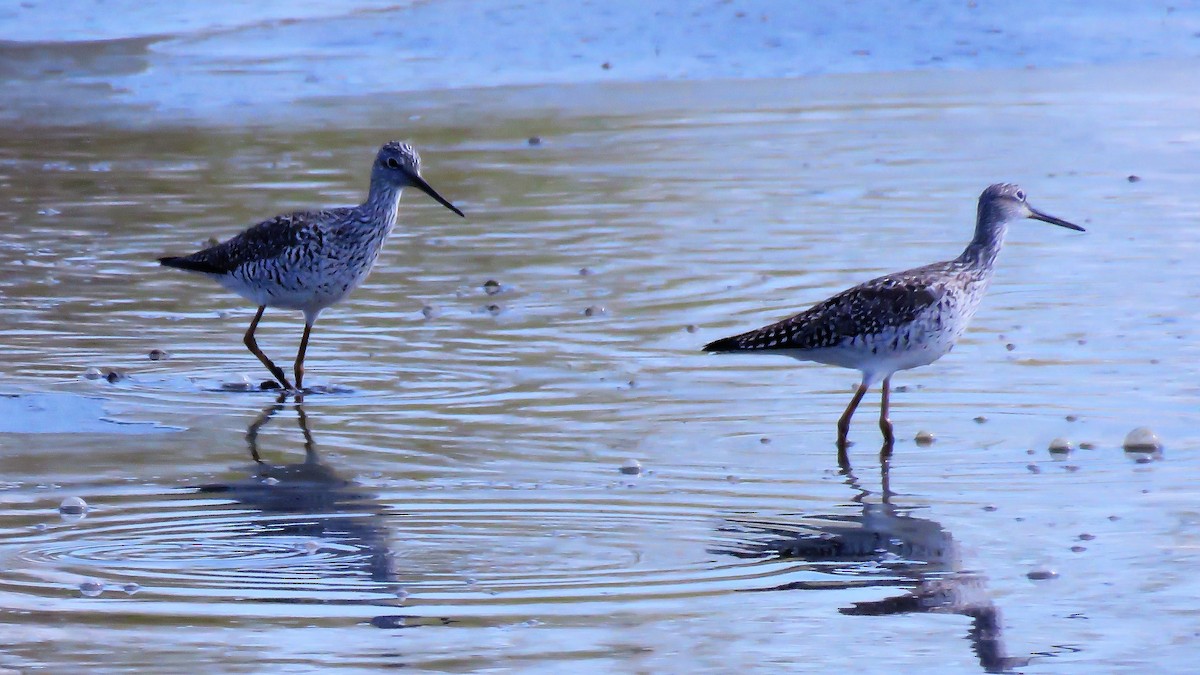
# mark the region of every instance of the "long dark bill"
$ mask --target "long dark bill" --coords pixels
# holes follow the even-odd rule
[[[424,179],[417,175],[413,174],[409,174],[409,178],[413,185],[428,195],[442,205],[460,216],[465,218],[465,214],[451,203],[435,191]]]
[[[1082,232],[1087,231],[1082,227],[1074,224],[1038,211],[1034,209],[1030,208],[1030,218],[1045,222],[1073,230]]]

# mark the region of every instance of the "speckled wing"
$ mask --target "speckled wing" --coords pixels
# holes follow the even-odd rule
[[[335,220],[337,215],[336,210],[313,212],[298,212],[280,215],[262,222],[223,242],[186,256],[160,258],[159,262],[165,266],[217,275],[229,274],[240,266],[260,260],[280,257],[289,249],[315,244],[319,251],[321,244],[322,230],[318,224]]]
[[[752,331],[714,341],[703,347],[704,351],[717,352],[821,349],[836,346],[853,337],[875,334],[913,322],[923,312],[938,302],[943,297],[943,288],[929,283],[933,266],[877,278],[842,292],[792,317]]]

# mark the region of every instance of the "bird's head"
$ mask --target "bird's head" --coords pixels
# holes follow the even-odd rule
[[[1082,227],[1039,211],[1028,204],[1025,191],[1015,184],[995,184],[988,187],[981,195],[979,201],[979,214],[981,222],[1007,223],[1026,218],[1038,220],[1078,231],[1086,231]]]
[[[420,175],[420,156],[410,144],[391,140],[380,148],[372,170],[372,181],[380,181],[395,188],[416,187],[439,203],[464,218],[464,213],[435,191]]]

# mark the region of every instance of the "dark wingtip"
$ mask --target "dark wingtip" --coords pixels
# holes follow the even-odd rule
[[[738,343],[736,337],[727,337],[716,340],[705,345],[701,350],[705,352],[712,352],[717,353],[734,351],[738,350]]]
[[[216,274],[220,274],[224,272],[210,264],[185,257],[168,256],[158,258],[158,262],[163,266],[189,271]]]

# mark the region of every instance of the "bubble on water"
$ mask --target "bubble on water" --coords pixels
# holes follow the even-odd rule
[[[1130,431],[1126,436],[1123,445],[1126,452],[1160,452],[1163,448],[1161,440],[1153,430],[1147,427],[1139,427]]]
[[[257,388],[257,385],[251,380],[249,376],[242,374],[236,380],[225,382],[221,384],[221,389],[227,391],[251,391]]]
[[[59,512],[65,515],[80,515],[85,514],[88,508],[86,501],[79,497],[75,496],[71,496],[66,498],[60,503]]]
[[[1070,454],[1074,449],[1073,444],[1066,438],[1059,437],[1052,440],[1049,445],[1048,450],[1052,455],[1064,456]]]
[[[148,359],[156,361],[165,360],[171,357],[170,353],[164,350],[160,349],[152,349],[148,354]]]
[[[105,376],[104,372],[98,367],[88,367],[84,372],[83,376],[87,379],[95,380],[96,379],[100,379]]]
[[[394,596],[398,599],[402,601],[406,600],[411,594],[404,588],[400,588],[394,591]]]
[[[481,286],[487,295],[495,295],[502,292],[501,284],[495,280],[488,280]]]
[[[934,443],[936,439],[934,435],[929,431],[921,430],[913,437],[918,446],[928,446]]]
[[[138,593],[141,589],[140,585],[136,583],[131,582],[123,585],[122,589],[126,594],[131,595]]]
[[[627,475],[639,475],[642,471],[642,464],[636,459],[630,458],[623,463],[619,469],[620,473]]]
[[[1078,537],[1079,540],[1084,541],[1090,541],[1096,538],[1094,534],[1086,533],[1081,533]]]
[[[426,305],[422,307],[422,313],[425,318],[428,319],[432,318],[438,314],[437,310],[434,306]]]
[[[261,481],[263,485],[274,486],[280,484],[280,480],[272,476],[268,476]]]
[[[537,146],[542,144],[542,138],[538,136],[530,136],[527,140],[527,144],[530,146]]]
[[[1096,445],[1094,442],[1084,441],[1080,442],[1078,447],[1083,450],[1090,450],[1095,449]]]
[[[607,309],[605,307],[598,305],[594,305],[586,308],[583,312],[584,315],[589,317],[603,315],[607,313]]]
[[[1040,567],[1029,571],[1026,575],[1030,580],[1048,580],[1058,578],[1058,572],[1051,568],[1047,567]]]
[[[96,597],[102,594],[106,586],[101,582],[94,580],[88,580],[79,584],[79,590],[84,596],[91,597]]]
[[[976,416],[976,417],[972,419],[978,424],[982,424],[987,422],[988,420],[989,419],[985,416],[980,415],[982,416]]]

